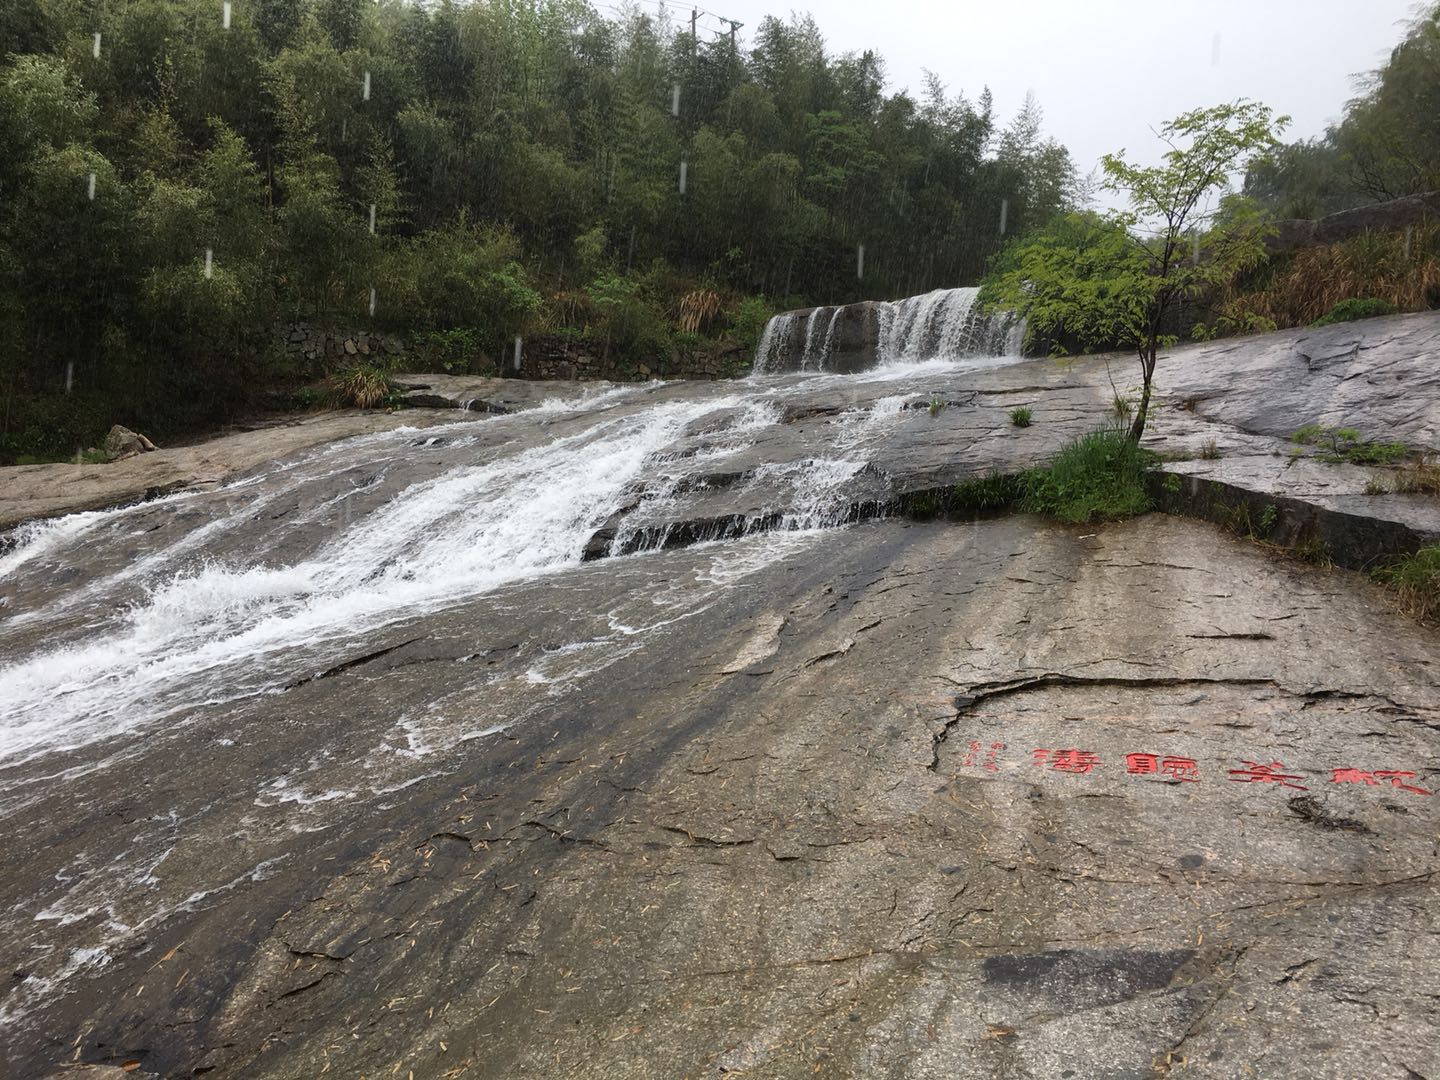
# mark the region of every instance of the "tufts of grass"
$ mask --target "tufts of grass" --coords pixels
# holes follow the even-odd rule
[[[1421,621],[1433,622],[1440,618],[1440,544],[1418,550],[1412,555],[1392,562],[1375,570],[1372,575],[1393,591],[1403,609]]]
[[[936,416],[944,409],[946,402],[936,393],[932,393],[928,406],[928,410],[931,416]]]
[[[910,517],[925,520],[941,516],[967,516],[1005,510],[1019,502],[1025,496],[1026,480],[1024,475],[1004,474],[993,471],[986,475],[965,480],[948,489],[933,489],[910,494],[900,499],[900,511]]]
[[[1009,418],[1013,426],[1024,428],[1030,426],[1032,418],[1032,412],[1029,408],[1023,407],[1017,407],[1009,412]]]
[[[1379,474],[1374,474],[1367,481],[1364,491],[1364,494],[1374,496],[1387,494],[1391,493],[1391,489],[1384,476]]]
[[[1395,463],[1409,454],[1411,449],[1403,442],[1380,443],[1363,439],[1359,431],[1346,427],[1330,427],[1312,423],[1301,427],[1290,437],[1297,445],[1291,456],[1298,456],[1300,446],[1313,446],[1318,451],[1314,456],[1327,463],[1348,463],[1362,465],[1386,465]]]
[[[1123,519],[1146,512],[1152,507],[1145,488],[1145,472],[1157,459],[1157,455],[1143,449],[1121,428],[1103,428],[1078,438],[1063,449],[1047,468],[1033,471],[1027,478],[1023,509],[1074,523]]]
[[[1387,315],[1394,313],[1395,309],[1388,301],[1378,298],[1350,298],[1337,303],[1324,315],[1314,321],[1311,325],[1315,327],[1321,327],[1334,324]]]
[[[375,365],[361,364],[341,369],[329,378],[330,393],[339,405],[368,409],[377,407],[389,398],[393,390],[386,369]]]
[[[1221,456],[1217,441],[1213,438],[1205,442],[1201,447],[1200,457],[1205,460],[1218,460]]]
[[[695,333],[710,326],[721,312],[722,298],[718,292],[710,289],[696,289],[682,296],[678,305],[678,323],[682,332]]]
[[[1426,458],[1414,463],[1400,466],[1393,472],[1391,490],[1399,494],[1419,494],[1440,495],[1440,466],[1430,459]]]
[[[961,482],[954,487],[951,497],[951,510],[979,512],[997,510],[1007,508],[1023,498],[1026,487],[1025,477],[991,472],[985,476]]]

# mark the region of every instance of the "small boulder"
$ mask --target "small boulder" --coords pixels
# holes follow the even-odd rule
[[[118,424],[113,426],[107,435],[104,444],[104,452],[114,460],[156,450],[156,446],[146,437]]]

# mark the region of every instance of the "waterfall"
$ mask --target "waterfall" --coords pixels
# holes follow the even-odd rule
[[[878,365],[909,364],[938,359],[1021,357],[1025,323],[1006,313],[984,313],[977,307],[978,288],[943,289],[893,302],[878,302],[784,313],[770,319],[758,348],[753,371],[758,375],[795,371],[807,372],[854,371]],[[842,336],[836,332],[847,311],[866,329],[859,344],[853,328]]]
[[[755,374],[763,374],[781,369],[784,361],[791,327],[795,317],[787,312],[773,317],[767,323],[758,346],[754,363]]]
[[[801,353],[801,371],[815,371],[822,370],[824,357],[816,354],[815,332],[818,323],[825,309],[817,307],[810,314],[806,320],[804,341]]]
[[[1024,324],[1006,314],[987,314],[977,309],[978,288],[959,288],[934,291],[886,305],[895,311],[877,345],[878,358],[881,363],[914,362],[935,358],[957,358],[1003,356],[1019,356]],[[1018,336],[1012,333],[1018,326],[1021,332]]]
[[[825,358],[831,356],[834,351],[836,327],[844,309],[840,307],[835,307],[832,312],[821,348],[822,365]]]

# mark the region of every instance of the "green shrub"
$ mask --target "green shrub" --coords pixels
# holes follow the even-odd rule
[[[1392,589],[1404,609],[1422,621],[1433,621],[1440,616],[1440,544],[1421,549],[1412,555],[1374,570],[1374,577]]]
[[[1032,412],[1029,408],[1023,407],[1019,407],[1009,411],[1009,417],[1013,426],[1020,427],[1027,427],[1031,424]]]
[[[1348,463],[1362,465],[1392,464],[1410,453],[1410,448],[1403,442],[1380,443],[1364,440],[1358,430],[1346,427],[1330,427],[1312,423],[1303,426],[1292,435],[1292,441],[1301,446],[1315,446],[1318,452],[1314,456],[1327,463]],[[1298,448],[1291,456],[1299,453]]]
[[[646,360],[663,359],[669,355],[672,345],[672,335],[668,318],[655,297],[650,275],[624,275],[608,272],[598,276],[585,287],[595,314],[594,322],[589,328],[590,337],[603,343],[604,352],[607,357],[612,348],[619,351],[623,360],[633,364]]]
[[[1022,508],[1073,523],[1121,519],[1146,512],[1151,506],[1145,487],[1145,472],[1157,459],[1157,455],[1143,449],[1122,428],[1103,428],[1080,437],[1061,450],[1049,467],[1030,473]]]
[[[377,293],[381,319],[398,319],[408,332],[418,326],[447,334],[457,327],[471,328],[469,346],[498,354],[518,335],[528,332],[543,308],[543,299],[531,284],[519,260],[521,253],[515,237],[503,228],[472,225],[463,213],[448,225],[427,231],[406,244],[390,246],[381,262]]]
[[[736,341],[746,349],[748,353],[753,354],[757,347],[772,314],[772,306],[762,297],[745,297],[739,304],[731,320],[731,331]]]
[[[324,408],[329,402],[330,395],[322,388],[315,386],[300,386],[290,395],[289,402],[290,407],[297,411],[311,411]]]
[[[454,327],[456,328],[417,331],[411,334],[411,346],[408,364],[414,371],[477,374],[494,374],[494,363],[485,355],[481,342],[481,333],[474,327]]]
[[[1376,298],[1354,298],[1341,301],[1333,306],[1330,311],[1313,322],[1312,326],[1317,327],[1392,314],[1395,309],[1388,301]]]

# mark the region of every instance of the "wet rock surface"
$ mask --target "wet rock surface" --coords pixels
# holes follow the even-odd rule
[[[48,912],[48,921],[5,920],[21,966],[31,939],[84,941],[102,919],[137,927],[107,945],[108,960],[63,992],[43,987],[9,1045],[18,1074],[67,1058],[133,1060],[162,1075],[359,1075],[396,1062],[420,1075],[704,1076],[744,1067],[769,1075],[990,1076],[1149,1075],[1189,1063],[1209,1075],[1426,1075],[1436,1069],[1435,806],[1435,756],[1437,642],[1352,576],[1278,562],[1198,524],[1157,516],[1088,536],[1021,517],[967,526],[874,524],[800,539],[761,558],[767,538],[587,566],[354,641],[350,660],[315,676],[297,659],[291,688],[107,743],[105,770],[78,751],[45,764],[81,773],[67,782],[6,770],[13,873],[0,888],[6,912]],[[1195,771],[1126,771],[1128,753],[1193,762]],[[1416,774],[1393,781],[1332,783],[1335,769]],[[1242,782],[1248,761],[1289,779]],[[715,583],[749,555],[764,568]],[[17,976],[8,1008],[33,991]]]
[[[74,527],[63,521],[0,564],[0,649],[74,672],[37,690],[41,668],[0,669],[8,694],[0,809],[12,851],[0,889],[5,1061],[14,1076],[44,1075],[71,1060],[168,1076],[875,1076],[879,1077],[1430,1076],[1440,1073],[1440,908],[1436,901],[1440,638],[1400,616],[1364,575],[1280,559],[1205,522],[1158,513],[1115,527],[1064,528],[1027,516],[922,524],[893,518],[828,529],[858,506],[1036,462],[1110,407],[1103,360],[727,386],[657,386],[528,413],[360,436]],[[1219,440],[1223,456],[1166,468],[1315,508],[1380,506],[1419,534],[1429,503],[1360,495],[1370,471],[1272,456],[1301,422],[1343,420],[1371,435],[1433,445],[1432,372],[1416,354],[1410,396],[1274,393],[1264,416],[1242,400],[1270,366],[1228,377],[1213,352],[1177,353],[1154,435],[1162,450]],[[507,578],[469,549],[504,543],[503,523],[560,483],[553,463],[592,469],[576,492],[618,471],[623,434],[646,467],[583,517],[554,519],[570,554]],[[580,562],[590,541],[732,516],[730,539]],[[1434,342],[1435,320],[1402,319],[1344,329],[1396,363]],[[428,544],[490,514],[495,528],[433,556]],[[1303,346],[1279,334],[1256,342],[1283,373]],[[156,654],[145,643],[188,617],[201,628]],[[245,585],[244,605],[192,611]],[[501,462],[514,505],[492,506]],[[1033,427],[1011,429],[1005,412],[1025,404]]]
[[[184,489],[210,486],[288,454],[339,439],[411,425],[433,423],[435,419],[423,413],[389,414],[345,411],[314,416],[225,436],[197,445],[156,450],[107,464],[40,464],[0,468],[0,531],[32,519],[110,508]]]

